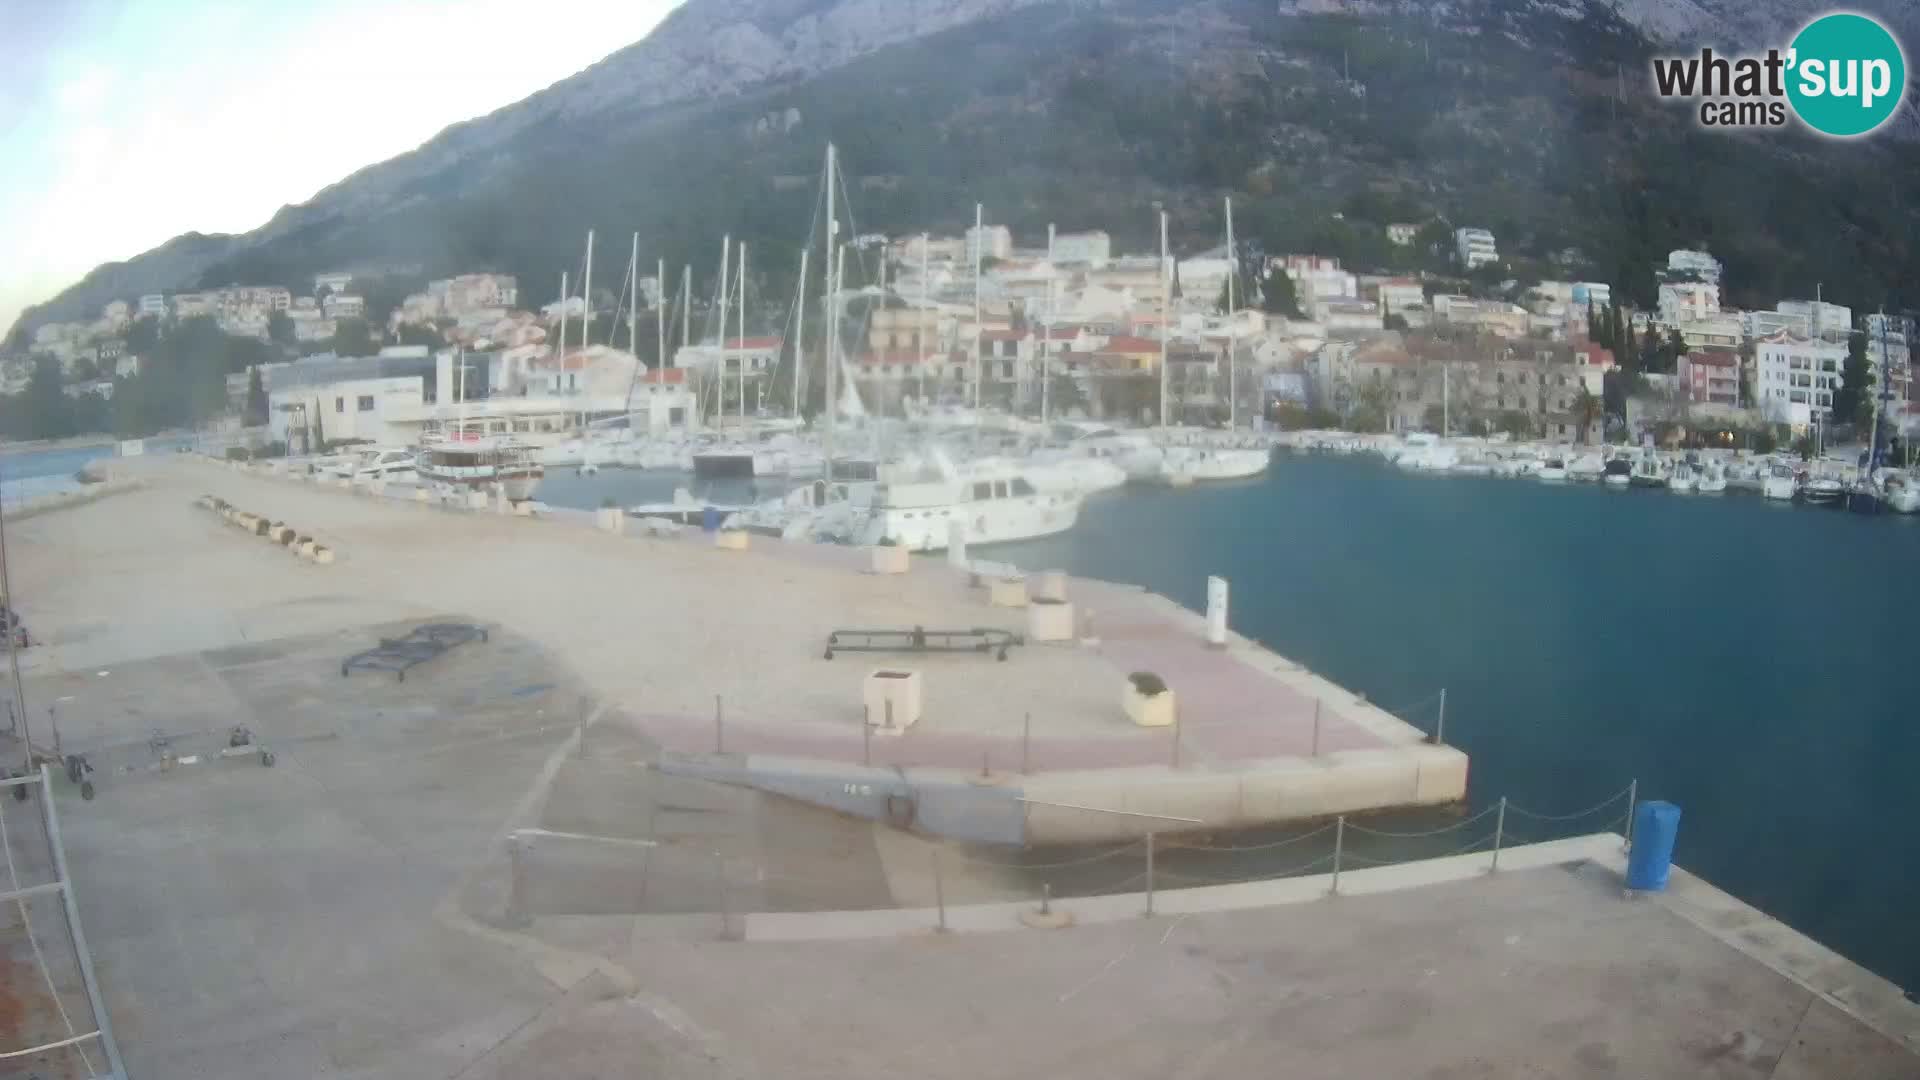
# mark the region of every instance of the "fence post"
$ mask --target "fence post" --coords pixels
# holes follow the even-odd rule
[[[720,919],[720,940],[729,940],[731,931],[730,906],[728,900],[723,856],[717,850],[713,852]]]
[[[1024,715],[1021,757],[1021,772],[1024,776],[1029,772],[1030,758],[1031,711],[1027,711]]]
[[[1443,687],[1439,693],[1439,705],[1435,732],[1431,741],[1436,745],[1444,745],[1444,727],[1447,689]]]
[[[1047,915],[1051,914],[1050,906],[1051,894],[1051,887],[1050,883],[1043,883],[1043,891],[1039,914],[1043,915]]]
[[[1497,872],[1504,833],[1504,822],[1507,806],[1507,799],[1504,795],[1500,801],[1496,821],[1495,843],[1489,872]]]
[[[510,860],[510,888],[504,921],[510,927],[521,928],[530,924],[531,918],[527,911],[527,877],[524,863],[527,841],[517,832],[509,837],[508,848]]]
[[[1146,836],[1146,900],[1145,915],[1151,917],[1154,913],[1154,889],[1155,849],[1156,834],[1150,831]]]
[[[944,895],[942,868],[939,847],[934,847],[932,851],[932,862],[934,887],[938,917],[937,931],[946,932],[948,928]]]
[[[1339,892],[1339,883],[1344,843],[1344,815],[1337,817],[1336,826],[1336,841],[1333,856],[1333,867],[1330,894],[1337,896]]]
[[[1315,703],[1313,723],[1311,756],[1318,757],[1320,753],[1321,719],[1322,705],[1321,699],[1315,697]]]
[[[721,695],[715,694],[715,754],[724,753],[724,728],[723,705]]]
[[[1637,802],[1637,777],[1630,781],[1628,803],[1624,848],[1630,851],[1632,846],[1634,822],[1634,812]]]

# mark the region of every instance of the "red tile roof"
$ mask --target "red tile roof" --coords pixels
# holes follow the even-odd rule
[[[1123,335],[1110,336],[1105,346],[1100,351],[1110,353],[1159,353],[1162,343],[1153,339]]]
[[[651,384],[665,384],[669,385],[682,384],[686,381],[687,369],[674,367],[649,369],[639,377],[639,382]]]
[[[757,350],[778,349],[782,343],[782,339],[778,335],[729,339],[726,343],[725,348],[731,350]]]
[[[1736,353],[1721,351],[1691,351],[1685,356],[1690,365],[1730,368],[1738,366],[1738,357]]]

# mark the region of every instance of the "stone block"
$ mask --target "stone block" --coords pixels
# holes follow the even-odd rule
[[[749,547],[749,534],[742,530],[722,530],[716,533],[715,546],[723,550],[740,551],[746,551]]]
[[[1170,726],[1175,722],[1176,714],[1175,693],[1168,687],[1153,693],[1144,692],[1131,677],[1124,684],[1122,705],[1126,716],[1136,725],[1146,727]]]
[[[877,574],[903,574],[908,572],[910,555],[906,548],[895,545],[877,545],[871,548],[871,570]]]
[[[1029,599],[1026,579],[1014,577],[1001,577],[992,579],[989,585],[989,605],[997,607],[1020,608],[1026,607]]]
[[[1027,610],[1027,639],[1030,643],[1071,641],[1076,638],[1075,612],[1072,603],[1035,597]]]
[[[602,507],[595,511],[595,521],[598,529],[618,535],[624,532],[626,516],[623,510],[618,507]]]
[[[863,704],[867,723],[876,735],[901,735],[920,719],[924,697],[922,675],[919,671],[904,669],[877,669],[867,675],[863,684]]]
[[[1036,600],[1066,601],[1068,575],[1062,570],[1048,570],[1038,573],[1033,577],[1030,588],[1031,598]]]

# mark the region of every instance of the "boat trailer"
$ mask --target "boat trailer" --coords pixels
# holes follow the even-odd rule
[[[488,641],[488,631],[480,625],[463,623],[431,623],[421,625],[402,638],[383,638],[376,648],[352,655],[341,663],[341,676],[346,678],[353,669],[396,672],[398,681],[404,682],[407,670],[431,660],[460,645],[476,640]]]
[[[945,652],[992,653],[997,661],[1006,661],[1010,647],[1024,644],[1023,636],[1010,631],[994,628],[931,630],[916,626],[910,629],[843,629],[829,632],[824,659],[832,660],[837,652],[892,652],[915,653]]]

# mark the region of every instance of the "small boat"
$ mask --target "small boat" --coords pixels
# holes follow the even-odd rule
[[[322,470],[325,474],[336,478],[360,481],[412,479],[416,470],[416,452],[406,448],[366,448],[359,451],[352,459],[335,464]]]
[[[1702,466],[1696,478],[1695,490],[1702,494],[1723,494],[1728,488],[1729,482],[1724,468],[1717,462],[1711,461]]]
[[[1795,499],[1798,489],[1798,480],[1795,471],[1788,465],[1781,463],[1774,463],[1767,470],[1761,481],[1760,491],[1763,497],[1770,500],[1789,501]]]
[[[1837,506],[1842,504],[1847,493],[1847,485],[1838,479],[1830,476],[1818,475],[1808,475],[1799,485],[1798,494],[1799,500],[1809,505],[1822,506]]]
[[[1697,476],[1692,466],[1683,462],[1675,466],[1668,478],[1667,487],[1670,492],[1683,494],[1693,494],[1697,489]]]
[[[1631,486],[1645,488],[1663,488],[1668,486],[1670,477],[1660,458],[1651,452],[1645,452],[1631,466],[1629,481]]]
[[[1912,514],[1920,511],[1920,480],[1910,473],[1898,472],[1888,477],[1885,489],[1885,499],[1888,509],[1900,514]]]
[[[1561,457],[1551,457],[1544,460],[1535,474],[1539,480],[1552,483],[1564,482],[1569,478],[1569,472],[1566,463]]]
[[[753,508],[748,506],[715,503],[695,498],[686,487],[676,488],[671,501],[630,506],[625,509],[626,516],[633,518],[662,520],[685,526],[705,526],[710,520],[716,527],[737,515]]]
[[[1633,471],[1632,460],[1624,456],[1617,456],[1607,460],[1603,467],[1602,480],[1606,486],[1623,488],[1630,485]]]
[[[1066,532],[1076,523],[1083,498],[1079,495],[1040,492],[1021,468],[974,466],[963,474],[942,454],[934,453],[932,469],[877,485],[854,538],[858,543],[871,546],[885,541],[916,551],[944,550],[955,527],[968,545],[1031,539]]]
[[[1877,515],[1887,510],[1883,488],[1870,477],[1862,477],[1846,485],[1845,506],[1850,512],[1869,515]]]
[[[1577,482],[1596,482],[1601,480],[1605,472],[1605,460],[1601,455],[1588,453],[1576,458],[1568,463],[1566,467],[1567,480]]]

